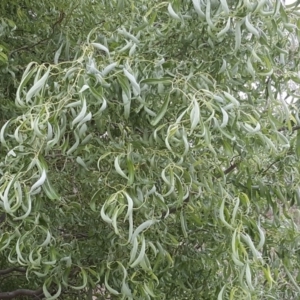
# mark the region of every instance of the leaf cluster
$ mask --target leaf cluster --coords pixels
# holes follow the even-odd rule
[[[122,1],[100,1],[95,7],[92,1],[36,5],[35,11],[25,5],[27,34],[23,34],[13,42],[4,39],[12,57],[22,63],[20,76],[16,78],[16,88],[5,94],[8,98],[14,95],[14,114],[1,118],[0,211],[6,216],[0,224],[0,262],[6,268],[22,268],[24,276],[17,280],[16,269],[10,269],[13,276],[6,278],[0,286],[1,292],[14,291],[18,286],[39,291],[34,295],[54,299],[91,297],[100,287],[114,299],[289,299],[296,299],[299,295],[298,260],[300,184],[299,167],[300,146],[299,91],[299,7],[294,5],[286,7],[279,1],[218,1],[202,0],[165,2],[157,1]],[[27,53],[26,43],[21,50],[15,43],[36,34],[30,57],[16,56],[18,52]],[[10,21],[13,10],[23,6],[2,4]],[[82,29],[77,28],[85,13],[91,18]],[[36,26],[44,15],[46,21],[41,27],[45,34]],[[12,63],[7,60],[7,72],[13,68]],[[92,23],[103,18],[100,26]],[[14,31],[7,30],[7,38]]]

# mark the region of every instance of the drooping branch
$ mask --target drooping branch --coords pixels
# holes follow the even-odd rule
[[[228,174],[237,168],[239,164],[239,160],[238,162],[236,162],[230,165],[228,168],[224,170],[224,174],[226,175]],[[180,207],[174,207],[170,209],[169,210],[169,214],[173,214],[174,213],[178,210],[180,209],[186,204],[190,201],[190,197],[188,197],[183,201],[183,205]],[[160,218],[163,219],[167,216],[167,212],[165,212],[165,214]]]

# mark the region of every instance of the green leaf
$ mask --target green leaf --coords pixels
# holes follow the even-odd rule
[[[115,169],[119,175],[120,175],[124,178],[128,180],[129,180],[128,176],[124,173],[119,164],[120,155],[119,157],[118,155],[115,159],[114,163]]]
[[[149,78],[141,80],[140,83],[143,84],[153,85],[160,84],[167,85],[172,83],[172,78],[170,77],[162,77],[160,78]]]
[[[296,152],[297,158],[300,159],[300,131],[297,131],[296,142],[295,148]]]
[[[170,101],[170,95],[167,95],[162,106],[160,110],[155,118],[151,120],[151,124],[152,126],[156,126],[162,119],[166,113],[167,111],[168,106]]]
[[[46,280],[46,281],[43,286],[43,292],[47,299],[53,300],[58,298],[60,296],[62,288],[61,290],[61,284],[59,283],[57,284],[58,288],[57,287],[57,292],[53,295],[50,294],[47,288],[47,284],[51,283],[51,278],[50,280]]]
[[[142,243],[141,247],[140,252],[138,256],[135,261],[130,264],[130,267],[133,268],[137,266],[137,265],[141,263],[144,258],[146,246],[145,240],[143,236],[141,236],[141,245]]]
[[[44,75],[39,79],[37,80],[38,72],[36,78],[35,78],[37,81],[34,84],[27,93],[26,96],[26,102],[28,103],[31,99],[33,97],[44,87],[47,80],[49,76],[51,70],[52,69],[48,68]],[[40,68],[38,71],[41,70]]]

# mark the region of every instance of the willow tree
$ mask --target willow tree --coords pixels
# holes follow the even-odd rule
[[[30,62],[24,71],[15,91],[15,116],[4,121],[0,133],[1,150],[0,253],[1,268],[0,299],[12,299],[18,295],[54,299],[92,299],[93,295],[101,299],[109,295],[113,299],[273,299],[296,299],[300,294],[299,251],[300,159],[299,72],[300,9],[297,5],[284,6],[280,0],[238,1],[189,0],[168,2],[139,0],[135,1],[102,1],[95,10],[91,5],[90,14],[104,20],[85,37],[85,42],[69,44],[73,54],[67,59],[62,56],[67,44],[62,42],[51,55],[51,51],[44,54],[45,62]],[[46,43],[53,44],[52,37]]]

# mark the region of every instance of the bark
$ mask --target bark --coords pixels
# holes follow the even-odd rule
[[[30,296],[34,299],[40,299],[40,295],[44,294],[42,288],[41,288],[36,290],[22,289],[18,289],[14,291],[10,292],[0,292],[0,300],[9,299],[13,299],[17,297],[26,296]]]

